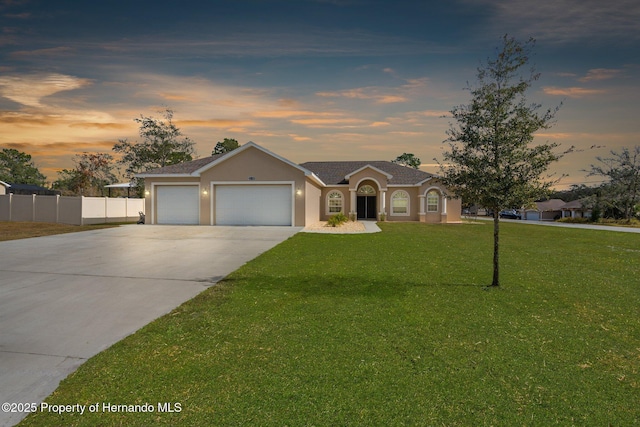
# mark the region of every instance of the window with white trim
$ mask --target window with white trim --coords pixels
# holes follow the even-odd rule
[[[402,190],[397,190],[392,194],[391,199],[391,211],[392,215],[405,216],[409,216],[409,195],[406,191]]]
[[[439,196],[438,192],[434,190],[432,190],[427,193],[426,200],[427,208],[427,212],[438,212]]]
[[[343,212],[343,194],[339,191],[331,191],[327,196],[327,214],[335,214]]]

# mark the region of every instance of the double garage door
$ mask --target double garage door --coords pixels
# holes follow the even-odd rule
[[[292,186],[288,184],[284,185],[277,184],[259,185],[214,185],[215,194],[213,206],[214,212],[214,224],[219,225],[292,225],[293,207]],[[199,224],[199,186],[157,186],[157,224]],[[204,203],[211,202],[207,199]]]

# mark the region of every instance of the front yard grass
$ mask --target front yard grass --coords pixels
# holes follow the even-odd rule
[[[4,241],[60,234],[99,229],[104,228],[116,227],[120,224],[114,223],[78,226],[74,225],[55,223],[31,222],[18,222],[0,221],[0,241]]]
[[[484,289],[491,282],[492,230],[491,224],[440,225],[382,223],[383,233],[360,235],[299,234],[237,270],[219,284],[86,362],[46,400],[51,404],[100,404],[97,413],[73,414],[34,413],[20,425],[145,426],[151,425],[368,426],[462,426],[637,425],[640,421],[640,238],[636,234],[502,224],[502,289]],[[148,403],[156,407],[152,413],[104,412],[102,403],[134,405]],[[158,403],[180,403],[180,412],[159,412]]]

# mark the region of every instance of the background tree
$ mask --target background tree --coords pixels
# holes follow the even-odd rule
[[[15,149],[11,149],[3,148],[0,152],[0,180],[8,183],[23,184],[30,184],[44,186],[46,178],[38,169],[32,160],[31,155],[19,151]]]
[[[415,156],[414,154],[410,153],[404,153],[399,156],[394,160],[392,160],[392,163],[400,164],[401,165],[411,167],[418,170],[421,163],[420,159]]]
[[[133,144],[126,139],[122,139],[114,145],[112,150],[123,155],[118,162],[125,166],[125,177],[136,184],[138,196],[142,196],[144,189],[144,182],[135,178],[135,174],[156,168],[193,160],[193,156],[195,153],[194,142],[187,137],[183,137],[182,133],[172,121],[174,112],[167,108],[163,113],[164,120],[142,116],[133,120],[140,124],[139,133],[142,140]]]
[[[598,175],[607,178],[609,181],[601,186],[601,193],[605,203],[607,203],[611,209],[620,211],[622,216],[627,220],[631,220],[635,215],[639,207],[640,201],[640,146],[636,146],[631,150],[625,147],[619,152],[611,151],[611,157],[604,158],[600,157],[596,157],[600,164],[596,165],[591,165],[590,176]]]
[[[539,112],[540,104],[528,104],[525,93],[540,76],[532,67],[528,75],[523,75],[521,70],[529,61],[529,55],[535,44],[533,38],[523,44],[505,35],[502,48],[497,51],[495,58],[488,58],[487,63],[478,68],[476,86],[467,88],[473,96],[469,104],[455,107],[450,111],[456,122],[451,124],[448,133],[449,151],[444,151],[441,166],[443,180],[455,195],[466,201],[478,204],[493,211],[494,237],[493,278],[491,286],[499,286],[499,212],[503,209],[519,207],[544,196],[555,181],[545,180],[541,176],[551,164],[562,156],[553,152],[557,144],[542,144],[531,146],[536,131],[549,128],[558,109]]]
[[[223,154],[227,153],[241,147],[236,139],[224,138],[223,142],[217,142],[216,146],[212,152],[212,155]]]
[[[566,202],[583,199],[592,199],[600,191],[600,187],[590,187],[584,184],[572,184],[569,189],[563,190],[556,190],[552,191],[549,195],[549,199],[560,199]]]
[[[114,166],[113,156],[107,153],[85,153],[75,155],[73,159],[75,166],[73,169],[64,169],[58,173],[60,178],[53,183],[54,189],[57,189],[66,194],[93,196],[104,195],[104,186],[115,182],[116,178],[112,171]]]
[[[113,151],[124,154],[119,162],[127,166],[126,172],[131,175],[154,168],[166,166],[192,160],[195,153],[194,142],[187,137],[182,137],[182,132],[173,123],[173,111],[168,109],[163,112],[164,120],[142,116],[133,120],[140,124],[139,131],[142,142],[130,143],[125,139],[120,141],[113,147]]]
[[[57,172],[59,178],[52,183],[52,188],[59,191],[63,195],[67,196],[82,195],[83,189],[83,185],[82,178],[78,172],[74,169],[63,169]]]

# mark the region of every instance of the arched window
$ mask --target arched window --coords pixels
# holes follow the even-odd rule
[[[438,212],[439,206],[438,207],[439,201],[439,195],[437,191],[433,190],[432,190],[427,193],[426,200],[427,208],[427,212]]]
[[[401,216],[409,216],[409,195],[406,191],[402,190],[397,190],[392,194],[391,199],[391,214]]]
[[[335,214],[343,212],[343,194],[339,191],[331,191],[327,196],[327,214]]]
[[[358,189],[357,194],[362,195],[374,195],[376,194],[376,190],[370,185],[363,185]]]

